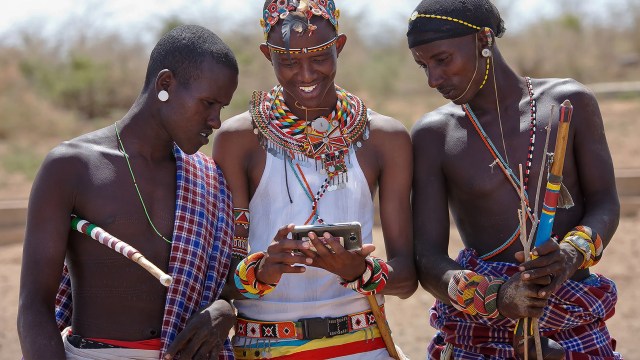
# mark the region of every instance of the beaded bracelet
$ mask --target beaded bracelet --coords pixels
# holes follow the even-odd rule
[[[259,252],[250,255],[241,261],[238,265],[235,271],[234,278],[235,286],[244,297],[252,299],[257,299],[273,291],[277,284],[266,284],[256,279],[256,272],[266,254],[263,252]]]
[[[583,261],[579,268],[580,269],[586,269],[597,264],[602,257],[604,248],[602,240],[599,234],[587,226],[582,225],[574,227],[574,229],[566,234],[562,241],[569,244],[583,255]]]
[[[343,287],[351,289],[363,295],[371,295],[381,292],[386,285],[389,270],[385,261],[379,258],[372,256],[366,256],[365,261],[366,267],[364,273],[358,278],[350,282],[340,278],[340,283]]]
[[[249,250],[248,237],[235,236],[233,237],[232,252],[232,257],[238,259],[242,260],[248,256]]]
[[[232,257],[240,260],[244,259],[249,253],[249,249],[248,238],[243,236],[236,235],[233,237],[232,252]],[[235,233],[238,234],[238,228],[241,227],[248,230],[250,222],[250,214],[249,209],[243,208],[233,208],[234,217]]]
[[[497,298],[499,289],[505,280],[496,277],[484,276],[469,270],[460,270],[451,278],[448,288],[448,296],[453,307],[465,313],[472,315],[479,315],[488,318],[495,318],[499,316],[499,312],[497,308]]]

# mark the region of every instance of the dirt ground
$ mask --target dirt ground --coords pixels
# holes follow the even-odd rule
[[[636,312],[635,302],[640,296],[640,283],[634,278],[640,271],[640,263],[632,255],[640,253],[640,244],[634,235],[640,233],[640,215],[623,218],[611,246],[607,248],[602,261],[594,268],[596,272],[602,273],[613,279],[617,284],[619,292],[619,300],[615,316],[608,322],[611,333],[618,342],[618,351],[622,352],[628,359],[634,359],[633,351],[639,347],[634,344],[635,335],[640,333],[640,317]],[[415,294],[406,300],[391,297],[387,297],[387,309],[389,322],[396,342],[411,359],[424,359],[426,355],[426,343],[435,334],[428,322],[428,310],[435,299],[420,287]],[[0,306],[3,310],[0,315],[0,359],[14,360],[20,357],[20,350],[16,332],[16,320],[20,267],[22,247],[21,242],[0,247]],[[454,228],[452,229],[453,239],[449,252],[453,255],[462,247]],[[381,230],[377,228],[374,235],[378,247],[377,251],[384,251],[378,239],[381,239]]]

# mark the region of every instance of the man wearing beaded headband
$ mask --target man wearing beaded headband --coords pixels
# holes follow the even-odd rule
[[[178,354],[181,358],[234,359],[228,335],[235,320],[234,310],[230,303],[219,298],[225,284],[231,255],[232,209],[231,197],[221,171],[211,159],[197,151],[220,124],[220,110],[229,103],[238,83],[238,67],[235,57],[227,45],[215,34],[201,26],[185,25],[171,30],[158,41],[151,54],[142,91],[127,114],[114,124],[62,143],[48,154],[34,183],[30,199],[23,256],[18,317],[18,330],[24,359],[167,359]],[[158,267],[171,276],[173,281],[166,289],[139,266],[82,233],[70,230],[72,214],[90,221],[136,248]],[[62,277],[63,264],[69,265]],[[101,231],[100,241],[108,235]]]
[[[505,32],[503,23],[495,6],[488,0],[423,0],[409,18],[408,43],[416,63],[426,72],[429,86],[439,91],[450,103],[425,115],[413,127],[414,167],[413,203],[415,244],[420,284],[438,299],[431,311],[431,325],[440,330],[429,346],[429,358],[482,359],[512,359],[523,354],[525,345],[532,359],[537,355],[532,344],[513,340],[516,319],[539,316],[544,358],[593,359],[614,359],[620,357],[603,321],[612,316],[617,298],[615,284],[603,276],[590,273],[589,268],[601,258],[603,246],[612,238],[618,223],[619,209],[611,160],[597,103],[591,91],[572,79],[532,79],[517,75],[504,60],[494,40]],[[548,241],[532,252],[538,259],[525,262],[519,235],[520,195],[513,190],[523,186],[529,199],[535,198],[542,167],[543,145],[536,141],[547,124],[548,110],[568,98],[575,108],[567,147],[564,182],[576,202],[572,208],[559,210],[553,228],[556,234],[567,234],[561,242]],[[465,247],[454,262],[448,255],[450,212],[456,224]],[[514,175],[522,162],[525,166],[523,178]],[[558,119],[551,119],[551,133],[556,134]]]
[[[417,288],[412,248],[409,199],[411,176],[411,145],[407,130],[400,122],[367,109],[360,98],[334,84],[338,57],[346,42],[346,35],[338,33],[338,13],[333,0],[301,1],[273,0],[265,3],[261,22],[266,40],[259,48],[273,67],[279,85],[268,92],[254,91],[249,110],[224,122],[214,141],[213,157],[223,170],[231,188],[238,221],[236,227],[237,245],[248,243],[248,248],[238,249],[235,255],[239,264],[230,282],[238,311],[238,322],[233,341],[237,359],[269,358],[348,359],[385,359],[390,358],[367,301],[375,294],[374,301],[383,302],[383,293],[408,298]],[[362,223],[363,249],[347,251],[331,234],[310,234],[310,242],[294,240],[289,236],[294,224],[327,224],[354,221]],[[378,186],[380,190],[381,219],[388,261],[372,256],[373,198]]]

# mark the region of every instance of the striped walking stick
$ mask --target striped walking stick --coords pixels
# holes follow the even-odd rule
[[[562,175],[568,139],[569,128],[573,109],[570,100],[565,100],[561,105],[559,110],[560,114],[553,160],[548,176],[542,210],[536,232],[535,247],[541,246],[550,239],[557,206],[561,191],[562,183]],[[527,318],[518,320],[514,333],[517,337],[522,337],[527,338],[534,335],[534,327],[537,327],[537,319],[530,319]],[[541,351],[539,341],[536,341],[536,348],[539,357]],[[528,341],[525,341],[525,354],[527,351],[528,345]],[[517,345],[514,339],[514,347]],[[539,329],[535,329],[536,334]]]
[[[85,220],[81,219],[74,215],[71,215],[71,227],[72,229],[89,236],[93,239],[119,253],[138,264],[159,280],[161,284],[167,287],[172,283],[173,279],[148,260],[137,250],[123,241],[113,236],[101,228]]]

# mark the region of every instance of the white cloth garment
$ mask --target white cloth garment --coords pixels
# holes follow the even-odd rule
[[[241,316],[264,321],[292,321],[309,317],[335,317],[367,310],[370,306],[364,296],[341,286],[337,276],[325,270],[308,266],[304,274],[284,274],[274,291],[259,299],[250,299],[233,301]],[[265,251],[279,228],[290,223],[302,226],[312,212],[312,203],[292,169],[283,159],[267,152],[265,168],[260,182],[250,203],[251,223],[249,237],[250,253]],[[326,192],[319,202],[319,216],[328,224],[332,223],[357,221],[361,223],[363,244],[372,244],[372,231],[374,216],[374,205],[366,179],[359,165],[355,150],[351,148],[347,159],[348,179],[344,188]],[[308,183],[315,195],[327,176],[319,172],[312,161],[304,161],[300,164]],[[380,304],[384,302],[383,295],[376,295]],[[291,204],[287,190],[287,182],[292,201]],[[297,160],[292,160],[295,167]]]
[[[68,341],[69,327],[62,331],[62,337],[66,354],[66,359],[69,360],[156,360],[160,358],[160,350],[155,350],[125,349],[124,348],[102,349],[80,349],[73,346]]]

